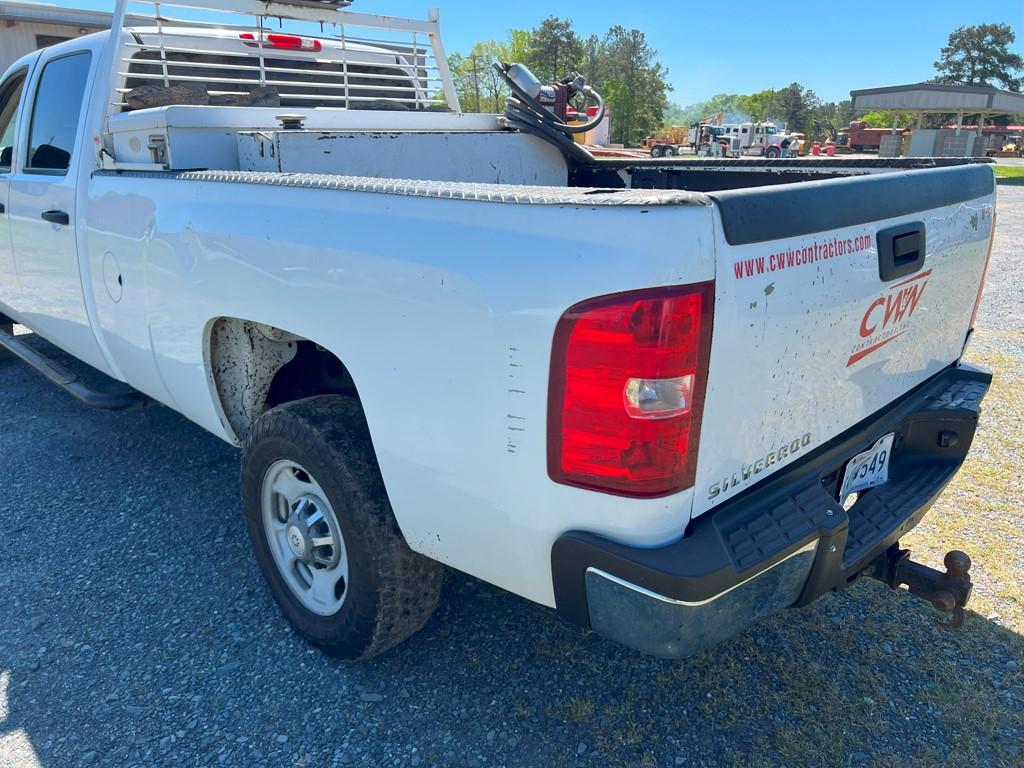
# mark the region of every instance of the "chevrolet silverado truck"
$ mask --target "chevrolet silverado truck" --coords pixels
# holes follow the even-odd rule
[[[681,659],[736,634],[757,620],[871,577],[924,598],[960,624],[970,591],[969,557],[951,551],[944,570],[912,562],[898,540],[918,523],[968,455],[991,375],[961,361],[977,311],[993,236],[995,186],[991,168],[969,159],[808,160],[597,158],[575,139],[594,125],[569,119],[567,104],[602,106],[600,93],[577,77],[544,86],[520,64],[495,63],[510,92],[504,115],[462,113],[440,41],[438,15],[417,21],[356,13],[337,3],[182,0],[157,3],[151,20],[129,15],[121,0],[111,30],[60,43],[17,60],[0,83],[0,346],[87,404],[113,410],[160,402],[241,450],[241,501],[256,560],[282,612],[302,636],[327,652],[353,661],[386,651],[421,628],[433,611],[448,566],[547,606],[578,625],[644,652]],[[50,358],[36,336],[86,363],[77,375]],[[164,15],[174,6],[187,9],[184,21]]]

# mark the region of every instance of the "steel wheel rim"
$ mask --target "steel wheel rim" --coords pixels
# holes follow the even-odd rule
[[[299,464],[290,460],[279,460],[270,466],[264,476],[261,495],[262,517],[266,539],[278,571],[294,596],[309,610],[319,615],[328,616],[337,613],[344,603],[348,592],[349,568],[347,553],[338,520],[326,494],[312,475]]]

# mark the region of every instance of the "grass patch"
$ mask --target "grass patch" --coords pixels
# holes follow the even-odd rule
[[[998,183],[1016,185],[1024,185],[1024,166],[1001,165],[997,164],[993,166]]]
[[[1024,511],[1020,488],[1020,468],[1024,458],[1024,432],[1021,428],[1021,415],[1024,411],[1024,362],[996,351],[1004,337],[1018,335],[980,330],[978,334],[988,337],[995,344],[972,347],[967,356],[968,360],[990,369],[994,374],[993,386],[984,402],[980,427],[970,454],[961,471],[947,488],[919,527],[907,537],[907,543],[940,563],[943,551],[952,547],[963,548],[975,558],[975,590],[969,607],[983,616],[998,615],[1001,626],[1018,634],[1024,634],[1024,534],[1021,528]]]
[[[569,719],[576,722],[582,721],[592,716],[596,707],[591,699],[584,697],[577,696],[569,699],[567,705],[567,714]]]

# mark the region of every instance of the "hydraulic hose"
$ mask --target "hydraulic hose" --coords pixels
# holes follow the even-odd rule
[[[506,109],[506,119],[509,125],[525,132],[530,133],[554,145],[567,157],[574,160],[588,163],[594,161],[594,156],[570,136],[557,129],[553,124],[538,117],[532,110],[528,110],[515,100],[510,98],[507,102]]]
[[[568,157],[577,161],[590,162],[594,160],[594,156],[573,139],[574,135],[585,133],[595,128],[604,120],[605,104],[602,96],[590,86],[584,85],[580,91],[589,99],[597,102],[598,108],[596,116],[585,124],[577,125],[569,125],[520,87],[508,74],[505,67],[498,63],[493,64],[494,69],[508,85],[513,94],[506,101],[506,118],[511,126],[538,136],[555,145]]]

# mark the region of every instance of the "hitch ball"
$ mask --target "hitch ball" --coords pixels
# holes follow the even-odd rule
[[[928,602],[939,611],[950,614],[949,621],[936,621],[941,627],[952,629],[962,626],[966,618],[964,609],[970,598],[973,585],[970,577],[971,559],[964,551],[952,550],[944,556],[945,573],[910,560],[910,550],[902,550],[896,543],[885,553],[877,558],[869,569],[868,575],[885,583],[895,590],[905,584],[911,594]]]
[[[947,574],[950,578],[960,579],[969,578],[969,571],[972,565],[972,560],[965,552],[958,550],[952,550],[945,555],[944,560],[944,564],[946,568]]]

